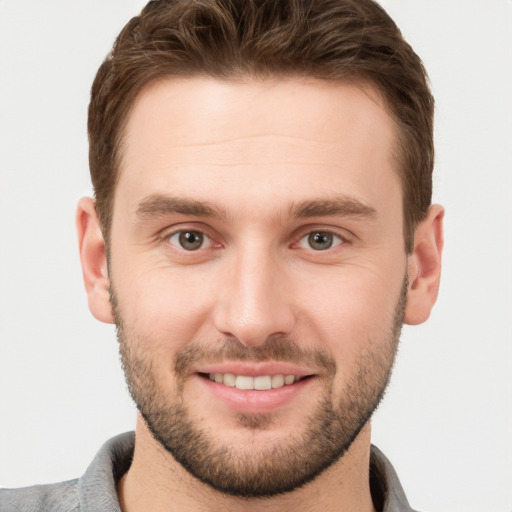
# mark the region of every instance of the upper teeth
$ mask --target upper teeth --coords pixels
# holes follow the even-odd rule
[[[229,373],[224,374],[220,373],[208,373],[210,380],[232,387],[245,390],[268,390],[282,387],[286,385],[292,384],[301,378],[294,375],[284,375],[280,374],[271,376],[269,375],[252,377],[252,376],[237,375]]]

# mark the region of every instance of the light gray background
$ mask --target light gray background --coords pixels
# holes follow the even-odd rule
[[[406,329],[390,390],[374,421],[374,440],[393,461],[413,506],[421,510],[458,512],[511,511],[512,463],[512,152],[512,2],[508,0],[387,0],[383,3],[428,67],[437,101],[435,199],[446,206],[446,242],[442,291],[429,323]],[[68,479],[81,475],[101,444],[111,435],[133,428],[135,415],[119,366],[113,326],[98,324],[87,310],[74,232],[74,210],[78,197],[90,193],[87,162],[86,115],[89,88],[95,72],[123,24],[142,7],[144,0],[0,0],[0,338],[0,486],[17,486]]]

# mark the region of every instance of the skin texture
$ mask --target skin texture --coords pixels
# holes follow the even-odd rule
[[[162,386],[148,352],[139,349],[141,338],[133,339],[117,304],[115,310],[123,365],[131,394],[149,429],[166,450],[193,475],[216,490],[236,496],[251,498],[272,496],[292,491],[314,479],[344,454],[378,405],[388,381],[402,323],[404,300],[398,300],[393,325],[383,340],[369,340],[376,348],[361,354],[355,363],[356,367],[339,400],[333,401],[336,362],[326,350],[304,351],[293,339],[283,336],[271,336],[258,349],[244,347],[236,339],[217,340],[213,349],[200,342],[194,342],[176,355],[174,368],[175,390],[170,399],[167,388]],[[262,445],[253,438],[265,438],[264,433],[274,431],[281,420],[279,411],[268,411],[268,402],[259,405],[261,411],[243,410],[236,414],[234,436],[242,429],[253,434],[251,442],[246,442],[237,447],[235,442],[215,442],[215,433],[206,427],[208,418],[193,414],[184,399],[191,379],[197,379],[194,369],[206,361],[241,361],[259,366],[268,362],[295,362],[315,370],[312,376],[303,381],[300,395],[314,391],[318,394],[317,403],[310,412],[305,413],[301,423],[286,439]],[[241,390],[234,392],[241,398],[249,393],[260,400],[265,394],[276,396],[277,390],[249,392]],[[220,386],[206,381],[205,390]],[[284,388],[289,391],[297,385]]]
[[[186,432],[193,426],[209,444],[193,455],[208,454],[195,471],[203,483],[186,471],[152,435],[146,422],[139,417],[133,465],[118,488],[123,510],[211,510],[213,505],[229,510],[373,510],[367,478],[370,435],[368,417],[382,394],[394,359],[401,320],[412,324],[426,321],[437,296],[442,244],[442,208],[434,206],[417,230],[412,255],[404,250],[401,188],[393,156],[394,126],[377,93],[368,87],[295,78],[265,81],[220,82],[204,78],[164,81],[147,88],[139,95],[127,123],[120,177],[114,200],[110,262],[107,268],[104,242],[91,199],[80,201],[77,218],[82,262],[91,311],[101,321],[113,322],[112,293],[127,379],[140,409],[159,423],[159,438],[170,439],[167,416],[179,415]],[[236,468],[230,480],[246,471],[246,485],[263,469],[282,474],[288,458],[292,467],[300,463],[290,455],[315,443],[306,442],[322,418],[328,418],[341,445],[329,451],[328,469],[301,478],[309,484],[298,488],[287,478],[288,492],[268,498],[245,499],[220,493],[211,472],[200,469],[224,453],[219,467]],[[278,404],[267,391],[254,400],[247,394],[237,394],[240,403],[235,406],[201,374],[228,368],[237,374],[291,373],[309,376]],[[311,244],[313,232],[333,243],[323,251]],[[181,245],[186,230],[193,234],[194,250],[185,250]]]

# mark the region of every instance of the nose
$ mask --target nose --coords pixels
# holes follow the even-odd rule
[[[234,338],[247,347],[263,344],[271,335],[284,335],[292,333],[295,323],[295,314],[289,285],[284,262],[280,262],[268,248],[246,248],[241,254],[234,256],[227,261],[223,270],[223,280],[213,316],[216,329],[225,337]]]

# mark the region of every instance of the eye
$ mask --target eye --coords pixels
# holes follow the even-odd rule
[[[190,230],[181,230],[171,235],[168,239],[171,244],[181,249],[188,251],[195,251],[203,248],[208,245],[212,243],[212,241],[207,235],[200,231]]]
[[[306,249],[312,249],[316,251],[322,251],[327,250],[340,244],[344,242],[342,238],[334,233],[329,231],[322,231],[313,231],[309,233],[305,236],[300,239],[297,246]]]

